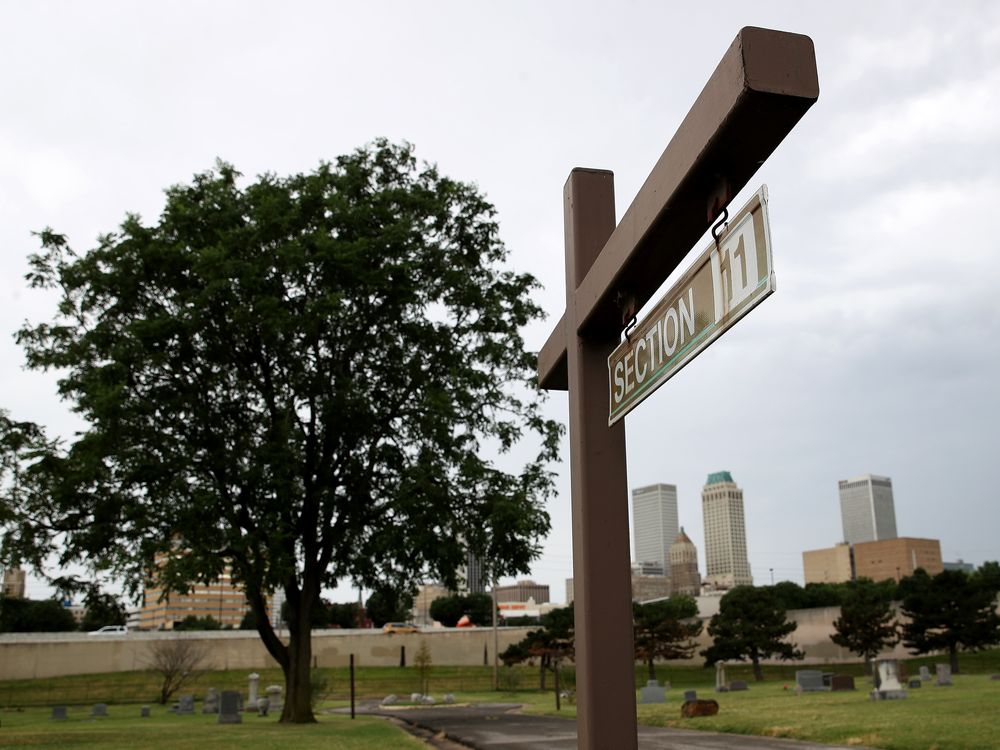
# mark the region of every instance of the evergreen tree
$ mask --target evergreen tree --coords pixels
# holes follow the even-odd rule
[[[689,659],[696,649],[695,639],[702,632],[702,623],[697,619],[698,613],[697,602],[690,596],[675,596],[666,600],[644,604],[633,603],[635,659],[647,663],[650,681],[656,679],[655,660]]]
[[[908,619],[903,624],[902,631],[904,645],[918,654],[947,649],[952,672],[959,673],[958,650],[977,650],[1000,643],[1000,618],[996,611],[997,593],[986,577],[977,575],[971,576],[961,571],[944,571],[932,577],[919,568],[914,575],[901,580],[899,589],[902,599],[902,612]]]
[[[899,642],[899,628],[891,601],[884,587],[880,587],[868,579],[863,578],[849,584],[840,615],[833,623],[836,633],[830,636],[833,642],[864,658],[870,672],[872,660],[881,652]]]
[[[748,660],[752,663],[755,681],[764,680],[759,660],[776,656],[782,660],[802,659],[805,655],[792,644],[784,639],[797,629],[797,624],[786,619],[785,610],[778,598],[770,587],[738,586],[723,596],[720,605],[720,611],[711,618],[707,631],[714,639],[713,645],[700,653],[706,658],[706,665],[711,665],[718,661],[739,660]]]

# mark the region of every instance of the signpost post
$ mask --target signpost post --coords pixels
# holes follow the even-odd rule
[[[740,31],[620,222],[615,226],[613,174],[602,170],[573,169],[564,189],[567,309],[539,354],[538,372],[540,387],[569,391],[569,417],[575,608],[575,659],[577,667],[578,746],[582,750],[634,750],[637,746],[630,578],[624,414],[653,389],[652,385],[635,394],[635,351],[632,346],[632,387],[617,416],[605,410],[610,374],[612,412],[614,408],[616,353],[624,324],[650,298],[736,192],[743,187],[820,94],[813,45],[807,36],[750,27]],[[720,284],[712,287],[712,322],[721,330],[744,314],[757,288],[743,294],[756,275],[752,274],[747,239],[735,222],[725,237],[726,250],[717,249]],[[688,295],[682,322],[679,296],[674,313],[694,339],[696,301]],[[658,321],[661,348],[673,329],[665,311]],[[683,364],[679,358],[673,368],[655,376],[660,383]],[[716,304],[716,287],[723,292],[721,315]],[[660,370],[659,352],[654,349],[641,356],[654,356]],[[772,287],[769,270],[765,286]]]

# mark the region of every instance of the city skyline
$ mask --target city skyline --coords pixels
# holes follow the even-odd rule
[[[989,476],[1000,397],[994,386],[1000,367],[1000,319],[995,315],[1000,269],[977,221],[1000,200],[999,7],[996,3],[874,5],[860,19],[848,8],[767,2],[678,9],[664,4],[611,8],[586,2],[530,6],[530,32],[524,32],[528,8],[458,6],[433,16],[415,7],[309,7],[309,13],[286,13],[254,6],[235,17],[228,7],[68,6],[55,16],[41,6],[8,4],[0,13],[5,28],[17,29],[0,53],[9,71],[0,88],[11,107],[0,128],[0,238],[4,301],[0,309],[0,407],[69,438],[80,420],[56,394],[56,373],[26,372],[13,335],[24,322],[49,319],[54,298],[26,285],[27,255],[40,249],[31,232],[51,227],[82,253],[132,211],[152,222],[163,207],[163,190],[225,159],[246,175],[308,171],[379,136],[415,143],[417,157],[437,163],[443,175],[478,184],[494,205],[513,268],[538,277],[537,301],[550,317],[525,330],[526,348],[537,352],[566,305],[561,187],[573,166],[613,169],[620,218],[719,59],[744,24],[811,35],[820,73],[821,98],[730,205],[735,210],[764,182],[769,186],[776,293],[626,418],[629,491],[667,479],[678,487],[678,515],[692,541],[704,540],[698,492],[706,472],[725,465],[754,498],[746,519],[751,570],[756,581],[802,580],[801,551],[831,546],[841,531],[836,480],[874,469],[891,478],[907,536],[941,539],[943,559],[980,563],[1000,557],[992,530],[1000,526],[1000,504]],[[560,593],[572,570],[568,465],[554,463],[558,495],[549,505],[553,528],[528,576]],[[363,33],[345,33],[337,45],[328,44],[329,31],[379,28],[392,54],[370,56]],[[546,415],[566,423],[566,394],[550,396]],[[345,583],[330,598],[352,602],[358,594]],[[498,459],[513,467],[533,450]],[[962,248],[962,263],[949,260],[946,248]],[[48,591],[29,577],[29,596]],[[942,529],[941,503],[950,513]]]

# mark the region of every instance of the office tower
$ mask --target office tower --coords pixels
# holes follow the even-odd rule
[[[842,542],[831,548],[804,551],[802,554],[805,583],[838,583],[851,581],[855,579],[853,553],[851,545]]]
[[[701,583],[697,560],[697,551],[693,543],[681,527],[676,539],[670,548],[668,556],[671,573],[671,583],[670,588],[671,594],[683,594],[693,596],[699,596]]]
[[[743,503],[743,491],[736,485],[729,471],[710,473],[702,492],[706,558],[706,584],[717,589],[726,589],[741,585],[752,585],[752,578],[747,556],[746,538]]]
[[[464,584],[464,593],[473,594],[483,594],[487,592],[487,583],[485,570],[480,558],[471,551],[467,551],[466,556],[466,565],[460,570],[459,574]]]
[[[549,603],[550,597],[550,590],[547,584],[539,584],[530,580],[521,580],[514,584],[494,587],[497,602],[526,602],[530,599],[537,604]]]
[[[245,615],[250,608],[242,588],[232,580],[230,565],[225,565],[219,578],[208,583],[192,581],[187,592],[165,592],[158,584],[145,588],[143,605],[139,613],[139,628],[144,630],[173,629],[175,624],[190,616],[202,618],[210,616],[224,627],[239,628]],[[166,563],[166,554],[157,554],[155,564],[159,567]]]
[[[853,548],[855,571],[857,578],[868,578],[876,582],[889,579],[898,581],[913,574],[916,569],[921,568],[932,576],[944,571],[939,540],[907,537],[898,537],[891,539],[857,543]]]
[[[844,541],[852,544],[897,538],[891,478],[876,476],[869,474],[855,479],[838,481],[838,485],[841,507]]]
[[[661,567],[664,575],[669,576],[668,551],[678,532],[677,489],[675,485],[663,483],[634,489],[632,494],[633,520],[634,559],[637,564],[658,563]]]
[[[17,566],[12,566],[4,570],[1,592],[2,596],[12,599],[23,599],[25,596],[26,582],[26,575],[24,570]]]

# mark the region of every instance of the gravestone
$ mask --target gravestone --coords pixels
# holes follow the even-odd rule
[[[692,702],[697,700],[697,694],[695,690],[687,690],[684,694],[684,702]]]
[[[140,718],[149,718],[151,715],[151,708],[147,705],[143,705],[145,706],[141,706],[140,713]]]
[[[922,684],[921,680],[915,678],[908,681],[908,688],[913,689],[921,688]]]
[[[728,686],[730,691],[744,691],[748,690],[748,683],[744,680],[733,680]]]
[[[203,714],[213,714],[219,712],[219,695],[215,688],[208,688],[205,696],[203,700],[202,711]]]
[[[106,717],[108,716],[106,703],[97,703],[93,705],[91,712],[91,717]]]
[[[996,681],[1000,681],[1000,674],[993,674],[990,676],[990,680]]]
[[[818,670],[797,670],[795,674],[796,683],[798,692],[814,692],[823,691],[827,689],[824,685],[822,672]]]
[[[935,663],[936,675],[936,684],[939,686],[950,686],[953,684],[952,679],[952,674],[950,664],[944,663]]]
[[[890,700],[903,699],[907,698],[907,692],[899,682],[899,665],[896,659],[884,659],[876,661],[876,688],[872,690],[870,695],[873,700]]]
[[[640,691],[640,703],[644,704],[665,703],[665,689],[655,680],[649,680],[646,685]]]
[[[930,681],[931,677],[930,671],[928,666],[924,665],[919,668],[919,676],[922,681]]]
[[[728,688],[726,684],[725,669],[725,664],[722,660],[716,663],[715,688],[715,692],[727,692]]]
[[[260,675],[256,673],[251,673],[248,677],[249,684],[248,691],[248,704],[251,706],[255,706],[259,697],[259,687]]]
[[[264,717],[268,715],[269,710],[270,706],[270,700],[266,697],[259,697],[256,702],[256,707],[259,717]]]
[[[52,711],[51,720],[67,720],[67,706],[63,705],[57,705],[52,707]]]
[[[270,702],[270,709],[275,712],[283,710],[283,688],[279,685],[271,685],[266,688],[266,696]]]
[[[194,694],[186,694],[179,697],[176,713],[179,715],[190,715],[194,713]]]
[[[224,690],[221,694],[218,723],[223,724],[237,724],[242,723],[241,707],[242,697],[239,691]]]
[[[443,701],[446,704],[450,705],[455,702],[455,698],[453,694],[449,693],[444,696]]]
[[[415,703],[419,703],[423,697],[421,693],[413,692],[410,696],[410,702]]]
[[[831,678],[830,685],[831,691],[852,691],[856,689],[855,684],[854,677],[849,675],[835,675]]]
[[[436,705],[436,699],[429,695],[422,696],[422,697],[420,702],[425,705]]]
[[[391,706],[396,704],[399,700],[398,696],[394,694],[390,694],[385,697],[381,700],[380,705],[387,706]]]

